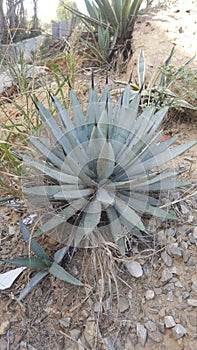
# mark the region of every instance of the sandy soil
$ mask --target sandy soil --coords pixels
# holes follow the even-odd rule
[[[134,241],[129,259],[138,261],[143,268],[143,277],[133,278],[126,269],[121,259],[107,250],[78,250],[69,265],[65,260],[65,266],[70,273],[86,282],[86,288],[77,288],[66,284],[52,277],[46,277],[32,293],[21,303],[17,302],[17,297],[33,274],[26,270],[17,280],[11,288],[0,292],[0,350],[7,350],[94,350],[194,350],[196,345],[197,331],[196,301],[197,297],[197,219],[196,168],[197,148],[194,148],[178,159],[178,164],[184,171],[183,176],[191,179],[192,183],[187,191],[181,190],[174,194],[174,209],[179,217],[179,221],[175,223],[161,223],[150,219],[149,228],[155,238],[153,249],[142,251]],[[139,16],[135,27],[134,40],[135,54],[127,69],[127,73],[122,76],[122,81],[128,77],[141,47],[145,51],[147,70],[147,79],[149,79],[151,72],[167,58],[173,44],[177,44],[173,64],[181,65],[197,51],[195,37],[196,33],[197,9],[194,1],[178,1],[171,9],[156,11]],[[20,202],[16,208],[11,204],[0,207],[0,252],[1,256],[0,273],[10,269],[10,265],[5,264],[3,259],[28,254],[28,249],[21,240],[18,224],[18,215],[28,216],[28,209]],[[195,119],[189,122],[180,121],[166,127],[165,133],[169,136],[179,134],[178,142],[194,139],[196,135],[197,122]],[[41,243],[52,253],[59,245],[50,237],[41,239]],[[166,327],[166,316],[171,316],[177,326]],[[186,330],[184,335],[175,328],[180,329],[180,325]],[[195,60],[192,65],[197,65]]]

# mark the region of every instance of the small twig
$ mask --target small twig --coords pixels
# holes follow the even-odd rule
[[[193,196],[197,194],[197,190],[193,192],[193,193],[179,199],[172,201],[174,202],[167,203],[159,207],[161,208],[165,208],[177,203],[178,203],[192,197]]]

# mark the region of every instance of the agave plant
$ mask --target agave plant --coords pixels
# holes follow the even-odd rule
[[[90,50],[95,58],[96,58],[102,63],[110,62],[115,52],[123,49],[124,55],[128,56],[128,52],[131,51],[131,46],[127,47],[127,41],[131,41],[132,34],[134,27],[136,17],[143,0],[123,0],[125,1],[117,0],[95,0],[91,2],[88,0],[84,0],[87,8],[88,16],[75,9],[65,4],[64,3],[65,8],[81,19],[85,24],[88,31],[91,35],[93,42],[87,40],[83,42]]]
[[[162,130],[157,131],[167,112],[167,106],[157,111],[155,106],[147,107],[140,115],[139,108],[141,95],[140,91],[130,103],[130,81],[126,87],[120,99],[113,104],[107,82],[99,100],[92,80],[87,107],[84,113],[73,90],[70,88],[70,96],[72,105],[71,114],[61,104],[56,96],[52,96],[57,116],[53,117],[49,112],[40,102],[36,101],[37,108],[50,136],[30,137],[30,141],[41,158],[37,161],[31,157],[25,157],[24,162],[30,175],[33,168],[43,175],[39,184],[24,185],[23,190],[29,201],[37,205],[44,205],[47,201],[49,205],[46,214],[43,210],[44,218],[50,211],[50,217],[39,228],[34,234],[34,238],[46,233],[55,236],[54,232],[59,233],[59,240],[67,245],[92,247],[98,245],[102,242],[112,242],[116,244],[122,254],[125,254],[125,239],[134,236],[143,241],[146,236],[146,230],[143,217],[145,215],[158,217],[163,220],[176,218],[159,207],[159,195],[164,191],[188,184],[176,180],[176,171],[166,168],[167,162],[186,151],[196,143],[195,141],[187,142],[173,148],[169,147],[176,141],[176,136],[164,142],[162,136]],[[165,165],[163,170],[161,165]]]

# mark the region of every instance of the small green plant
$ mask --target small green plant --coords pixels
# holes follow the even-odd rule
[[[166,114],[168,107],[163,107],[158,111],[155,105],[147,108],[139,115],[139,106],[141,98],[141,91],[131,100],[129,82],[119,100],[113,106],[107,82],[99,101],[92,79],[92,87],[89,94],[87,109],[84,114],[73,90],[70,89],[72,117],[61,104],[55,95],[52,98],[57,114],[56,121],[43,104],[36,100],[35,102],[42,120],[48,131],[48,136],[30,137],[29,140],[36,150],[36,155],[24,156],[24,164],[28,169],[30,180],[30,184],[24,182],[23,191],[29,201],[38,207],[49,204],[49,208],[52,208],[51,217],[42,224],[34,234],[34,238],[47,233],[58,231],[61,235],[60,241],[68,246],[83,246],[94,247],[103,243],[112,242],[116,244],[121,254],[125,255],[126,240],[134,236],[145,243],[146,239],[146,228],[143,219],[143,215],[155,216],[164,220],[177,218],[159,207],[159,195],[164,191],[188,184],[176,180],[177,171],[160,167],[184,152],[194,145],[196,141],[187,142],[171,149],[172,144],[176,141],[176,136],[164,142],[162,136],[162,130],[157,131]],[[30,168],[37,170],[39,177],[34,185],[35,174],[31,176]],[[36,161],[38,154],[41,158]],[[144,76],[141,74],[141,82]]]
[[[84,285],[78,280],[71,275],[64,269],[59,265],[64,257],[68,249],[67,248],[63,248],[59,250],[54,254],[54,258],[49,257],[42,247],[32,238],[31,238],[30,234],[28,230],[21,219],[19,217],[19,221],[22,235],[25,241],[28,245],[30,250],[34,253],[34,256],[30,256],[22,258],[15,258],[6,260],[6,262],[16,265],[21,266],[27,267],[34,270],[38,270],[39,272],[35,274],[33,278],[29,282],[27,286],[20,294],[18,299],[19,301],[23,300],[40,281],[46,276],[50,274],[59,279],[64,281],[78,286]]]
[[[188,108],[186,109],[196,110],[197,108],[190,103],[196,102],[193,95],[195,83],[195,76],[191,77],[192,83],[190,80],[191,89],[190,93],[188,90],[189,86],[189,79],[185,79],[185,94],[182,88],[184,78],[183,74],[188,71],[188,67],[195,57],[195,56],[188,60],[185,64],[178,68],[170,64],[172,56],[174,55],[175,47],[173,46],[169,56],[163,64],[159,67],[156,70],[152,76],[151,80],[145,86],[145,74],[144,55],[142,50],[139,55],[138,64],[138,82],[131,82],[132,96],[131,98],[135,96],[143,86],[142,95],[145,107],[148,105],[157,104],[158,108],[165,106],[172,107],[176,109],[181,109]],[[115,80],[115,83],[120,84],[126,85],[128,83]]]

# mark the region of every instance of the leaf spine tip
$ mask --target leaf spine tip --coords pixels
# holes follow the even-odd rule
[[[67,81],[68,85],[70,90],[72,90],[72,86],[70,81],[68,76]]]
[[[106,73],[106,85],[108,85],[108,70]]]
[[[92,86],[91,86],[93,90],[95,88],[94,83],[94,73],[92,69],[92,77],[91,82]]]

